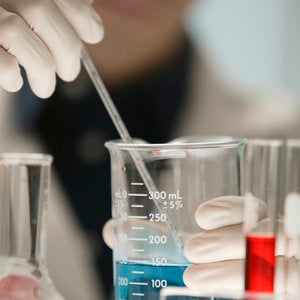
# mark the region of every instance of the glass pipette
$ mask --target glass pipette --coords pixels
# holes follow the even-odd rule
[[[82,47],[81,54],[81,59],[84,66],[108,113],[111,119],[123,142],[128,143],[132,143],[132,139],[130,135],[107,90],[90,56],[85,47]],[[130,154],[141,177],[144,182],[146,187],[149,192],[153,192],[157,190],[155,185],[142,159],[137,151],[129,150]],[[169,232],[171,235],[176,245],[182,254],[184,246],[183,242],[175,226],[168,216],[167,217],[166,224]],[[167,213],[162,209],[162,205],[159,199],[153,199],[155,205],[160,213]]]

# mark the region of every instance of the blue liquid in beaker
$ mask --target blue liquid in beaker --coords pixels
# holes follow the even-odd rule
[[[168,286],[185,286],[182,277],[184,271],[188,265],[186,264],[176,264],[160,266],[153,266],[152,264],[136,263],[121,264],[116,262],[115,300],[159,300],[159,292],[161,288]],[[195,299],[194,297],[179,297],[184,300]]]

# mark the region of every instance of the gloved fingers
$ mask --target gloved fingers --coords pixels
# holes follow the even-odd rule
[[[238,225],[227,226],[211,230],[207,230],[193,236],[186,242],[184,250],[186,257],[192,262],[197,263],[201,263],[244,258],[245,254],[245,235],[243,229],[243,224],[236,224]],[[284,254],[286,250],[286,242],[283,230],[283,221],[278,219],[278,232],[276,242],[276,255],[279,256]],[[297,248],[295,244],[290,243],[289,255],[292,256],[296,255]],[[259,226],[266,227],[269,221],[268,219],[264,219],[259,222]]]
[[[100,17],[88,2],[93,2],[88,0],[85,1],[81,0],[53,0],[60,9],[68,21],[82,40],[88,43],[96,43],[101,41],[104,35],[104,31],[102,22]]]
[[[209,230],[230,225],[238,224],[243,222],[244,210],[244,204],[245,198],[240,196],[223,196],[205,202],[200,205],[196,211],[195,216],[197,224],[202,228],[206,230]],[[258,221],[266,217],[266,206],[264,202],[260,199],[254,198],[257,207]]]
[[[139,220],[125,220],[120,224],[119,229],[120,233],[126,233],[129,240],[133,236],[136,238],[146,238],[149,234],[154,232],[157,234],[168,234],[168,231],[162,226],[158,224],[147,221]],[[115,239],[114,223],[113,219],[109,219],[105,224],[102,230],[103,239],[108,246],[113,250]]]
[[[71,81],[75,79],[79,73],[80,69],[80,52],[82,47],[82,43],[70,25],[51,0],[47,5],[49,6],[47,11],[42,18],[38,14],[27,17],[26,21],[33,26],[33,29],[48,47],[55,59],[56,63],[56,72],[60,78],[66,81]]]
[[[118,221],[118,228],[117,232],[116,232],[114,227],[117,221],[111,220],[107,221],[103,228],[102,234],[105,242],[109,247],[113,249],[116,237],[116,234],[120,235],[120,243],[123,243],[126,239],[126,251],[130,251],[130,249],[134,248],[138,245],[148,244],[152,247],[144,247],[146,252],[136,253],[136,257],[147,255],[149,255],[145,253],[148,251],[154,256],[160,256],[163,247],[164,255],[170,258],[176,258],[180,257],[182,260],[186,261],[186,259],[183,255],[182,251],[178,249],[174,242],[173,238],[170,234],[165,224],[164,223],[147,221],[136,219],[129,219]],[[151,245],[154,241],[155,236],[163,239],[162,247],[153,245]],[[186,238],[186,233],[179,234],[184,241]]]
[[[91,6],[85,0],[55,0],[55,2],[48,0],[28,0],[24,1],[0,0],[0,6],[7,11],[14,13],[24,20],[32,30],[39,38],[44,47],[55,58],[55,66],[57,74],[65,81],[70,81],[76,78],[80,70],[80,54],[82,46],[80,38],[87,42],[94,43],[99,42],[103,36],[103,28],[102,23],[98,15]],[[19,34],[19,26],[10,25],[14,27],[5,26],[13,35]],[[35,93],[42,98],[49,96],[52,92],[44,91],[45,94]],[[36,85],[33,78],[39,76],[39,72],[34,75],[29,80],[34,87]],[[55,80],[52,79],[51,86],[48,90],[55,86]],[[19,48],[23,49],[23,44],[19,43]],[[41,53],[41,47],[35,51]],[[35,47],[36,43],[31,46]],[[43,86],[38,89],[42,90]],[[48,61],[53,61],[53,58]],[[23,62],[19,61],[20,65]],[[32,42],[32,38],[31,40],[27,42]],[[7,49],[7,47],[2,48]]]
[[[186,286],[192,289],[212,289],[223,290],[232,289],[232,285],[236,289],[244,289],[244,260],[229,260],[214,263],[194,264],[188,267],[183,274],[183,279]],[[276,260],[275,287],[275,293],[281,293],[285,291],[294,294],[298,291],[299,285],[299,277],[298,262],[295,257],[291,258],[287,261],[285,257],[279,256]],[[286,267],[288,263],[288,270]]]
[[[8,12],[0,7],[0,27],[1,47],[15,57],[21,65],[25,68],[31,88],[41,98],[49,97],[54,90],[55,84],[55,63],[51,54],[45,45],[35,33],[31,30],[23,19],[17,14]]]
[[[112,250],[114,246],[114,230],[113,219],[109,219],[105,224],[102,230],[102,235],[104,242],[108,245],[106,246],[110,247]]]
[[[183,279],[185,284],[188,288],[195,289],[205,289],[230,290],[234,287],[235,290],[239,290],[243,289],[244,281],[244,260],[227,260],[229,261],[224,261],[212,263],[198,264],[194,264],[188,267],[185,271],[183,275]]]
[[[76,78],[80,70],[80,53],[82,45],[81,41],[65,18],[62,13],[52,1],[40,0],[29,0],[18,2],[14,2],[10,0],[0,0],[0,2],[6,2],[2,4],[12,12],[18,15],[25,20],[32,30],[40,39],[48,49],[55,60],[55,66],[57,74],[65,81],[70,81]],[[10,1],[9,5],[6,1]],[[21,43],[19,47],[23,47]]]
[[[206,230],[214,229],[220,227],[241,223],[242,223],[243,219],[243,208],[244,198],[239,196],[225,196],[223,197],[219,197],[205,202],[200,205],[196,211],[195,216],[197,224],[202,228]]]
[[[234,259],[239,259],[244,258],[245,254],[245,241],[242,228],[242,224],[228,226],[212,230],[205,231],[200,233],[193,236],[186,242],[184,250],[185,255],[187,259],[194,263],[203,263],[220,261]]]
[[[4,88],[6,90],[10,92],[15,92],[19,90],[22,86],[23,85],[23,81],[22,77],[20,73],[20,70],[17,59],[2,48],[0,46],[0,67],[1,73],[5,75],[4,76],[0,76],[0,86]]]
[[[0,6],[9,11],[18,13],[23,16],[31,27],[35,25],[34,22],[39,23],[40,20],[46,17],[50,20],[55,21],[54,15],[59,13],[65,17],[67,22],[71,25],[78,36],[84,41],[90,43],[98,43],[103,37],[103,25],[99,16],[89,3],[83,0],[26,0],[22,1],[16,0],[0,0]],[[59,33],[61,33],[65,30],[69,30],[65,26],[65,22],[56,24],[59,29]],[[43,29],[47,31],[48,27]],[[55,24],[50,24],[54,26]]]

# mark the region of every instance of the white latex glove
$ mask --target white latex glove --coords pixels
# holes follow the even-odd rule
[[[244,251],[245,251],[244,238],[242,230],[243,212],[243,197],[229,196],[214,199],[206,202],[199,207],[195,214],[196,222],[204,231],[190,238],[185,245],[185,255],[193,264],[185,270],[183,278],[187,287],[194,289],[210,288],[223,289],[232,289],[234,282],[234,287],[238,289],[242,289],[242,279]]]
[[[99,16],[90,5],[91,0],[0,0],[0,86],[7,90],[12,92],[20,89],[23,83],[20,73],[19,64],[25,68],[31,88],[36,95],[42,98],[48,98],[53,92],[56,84],[55,73],[62,79],[66,81],[71,81],[75,79],[79,72],[80,68],[80,53],[82,44],[81,40],[88,43],[97,43],[103,38],[103,27]]]
[[[114,228],[113,221],[114,220],[110,219],[105,224],[102,230],[102,235],[104,242],[108,245],[106,246],[110,247],[112,250],[114,246]]]
[[[198,289],[241,290],[244,288],[244,269],[245,247],[245,238],[243,232],[244,198],[236,196],[227,196],[210,200],[199,206],[195,215],[197,224],[206,230],[195,235],[188,240],[185,246],[185,255],[193,264],[186,269],[183,276],[186,286],[192,289]],[[278,220],[278,233],[276,243],[276,263],[275,292],[280,293],[286,291],[292,294],[298,293],[299,284],[296,255],[297,251],[297,245],[290,245],[289,254],[289,260],[286,260],[283,255],[285,252],[285,240],[283,232],[283,220]],[[254,199],[256,203],[256,213],[260,222],[268,222],[266,218],[266,207],[262,200]],[[284,287],[286,274],[289,280],[288,284]],[[289,267],[288,275],[286,273],[286,265],[288,261]]]
[[[233,290],[231,289],[242,290],[244,287],[244,269],[245,247],[245,238],[243,232],[243,214],[244,198],[236,196],[227,196],[210,200],[199,206],[196,212],[195,216],[197,224],[206,231],[195,235],[188,240],[185,246],[185,255],[193,264],[186,269],[183,278],[186,286],[192,289],[208,289]],[[284,252],[284,242],[282,230],[282,222],[279,222],[279,233],[276,245],[276,253],[277,257],[276,264],[275,289],[277,292],[281,292],[283,288],[284,264],[284,258],[281,256]],[[260,199],[254,199],[257,203],[257,213],[258,219],[265,223],[266,211],[266,206]]]
[[[244,269],[245,247],[245,239],[243,231],[244,198],[237,196],[225,196],[210,200],[200,205],[195,214],[196,222],[204,231],[191,237],[185,244],[185,255],[193,264],[186,269],[183,276],[184,281],[187,287],[192,289],[243,290],[244,286]],[[276,262],[275,291],[282,292],[283,288],[285,272],[285,261],[282,255],[284,252],[285,242],[282,230],[284,225],[279,221],[279,232],[276,244],[276,253],[277,257]],[[288,288],[290,293],[294,293],[297,287],[297,263],[294,257],[296,252],[291,249],[290,270],[289,279],[291,283]],[[113,223],[110,219],[105,225],[103,229],[103,237],[108,246],[113,248],[114,238]],[[266,222],[266,207],[263,201],[257,199],[253,199],[256,203],[256,213],[260,222]]]

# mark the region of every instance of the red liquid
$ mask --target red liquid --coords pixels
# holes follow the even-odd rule
[[[246,255],[245,278],[245,288],[247,291],[260,292],[273,292],[274,284],[274,277],[275,255],[275,237],[272,235],[266,235],[257,233],[259,234],[251,234],[246,237]]]

